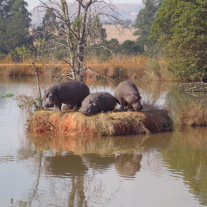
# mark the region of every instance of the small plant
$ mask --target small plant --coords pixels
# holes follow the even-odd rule
[[[26,109],[28,111],[29,109],[29,111],[38,110],[42,109],[42,102],[43,102],[42,98],[36,97],[35,98],[31,96],[24,95],[20,95],[16,97],[17,102],[19,103],[18,106],[23,109]]]
[[[13,94],[8,94],[4,95],[1,95],[1,98],[10,98],[14,96]]]
[[[31,112],[42,109],[42,102],[43,102],[42,98],[29,96],[25,95],[21,95],[15,96],[12,94],[7,94],[3,95],[0,95],[1,98],[12,98],[12,97],[17,101],[18,105],[18,107],[25,110],[31,114]]]

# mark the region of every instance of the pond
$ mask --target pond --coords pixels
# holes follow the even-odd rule
[[[48,137],[31,135],[26,132],[25,115],[12,98],[0,98],[0,206],[25,207],[31,206],[78,207],[134,207],[140,206],[167,207],[184,206],[188,207],[207,206],[207,128],[191,128],[187,130],[156,134],[114,137],[109,138],[105,137],[56,137],[52,135]],[[180,104],[195,100],[196,97],[183,93],[182,88],[175,84],[152,82],[147,83],[135,81],[139,88],[144,101],[149,101],[159,105],[164,105],[175,113]],[[36,94],[36,83],[34,78],[22,78],[0,77],[0,94]],[[117,82],[96,81],[96,83],[88,82],[92,91],[107,91],[113,94],[113,90],[116,86]],[[42,84],[44,89],[49,83]]]

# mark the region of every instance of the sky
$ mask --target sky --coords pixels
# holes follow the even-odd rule
[[[29,12],[31,10],[39,4],[39,0],[24,0],[28,3],[28,7],[27,8]],[[112,3],[142,3],[142,0],[112,0]]]

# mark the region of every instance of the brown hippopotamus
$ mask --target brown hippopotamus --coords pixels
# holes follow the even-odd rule
[[[89,87],[87,85],[80,81],[74,80],[69,80],[71,81],[60,82],[55,84],[51,86],[45,91],[43,99],[45,108],[49,108],[54,107],[60,110],[61,110],[62,103],[69,105],[76,106],[76,108],[81,106],[81,103],[85,97],[89,95],[90,93]]]
[[[120,111],[124,111],[124,107],[127,106],[128,106],[128,109],[131,110],[137,111],[142,110],[143,107],[142,106],[140,102],[141,97],[137,88],[135,84],[129,81],[124,81],[120,83],[119,83],[117,87],[115,89],[114,93],[114,97],[115,97],[117,102],[121,105],[120,110]]]
[[[109,93],[105,92],[98,92],[96,93],[92,93],[85,98],[82,102],[82,104],[80,110],[83,114],[88,116],[96,114],[103,111],[103,112],[112,111],[113,111],[116,105],[116,101],[114,97]]]

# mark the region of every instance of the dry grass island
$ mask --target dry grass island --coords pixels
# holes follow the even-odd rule
[[[121,135],[144,134],[151,133],[168,131],[172,131],[173,126],[172,121],[169,115],[167,110],[161,109],[154,109],[143,112],[133,112],[129,111],[125,112],[116,112],[100,113],[96,115],[90,116],[86,116],[79,112],[67,111],[61,112],[57,112],[49,110],[44,110],[36,111],[32,116],[29,122],[29,131],[33,133],[53,133],[61,135],[78,136],[112,136]]]

